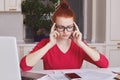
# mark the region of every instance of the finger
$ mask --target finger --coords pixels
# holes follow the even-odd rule
[[[73,39],[75,37],[76,31],[74,31],[72,35],[73,35]]]
[[[76,31],[75,36],[77,39],[79,36],[79,35]]]
[[[57,38],[59,36],[59,32],[55,31],[54,32]]]
[[[77,38],[82,34],[80,32],[76,31],[73,33],[73,37],[76,38]]]
[[[76,37],[82,36],[82,33],[81,32],[77,32],[76,35]]]
[[[56,29],[55,28],[56,23],[54,23],[51,28],[51,32],[52,32]]]
[[[76,23],[74,22],[75,27],[78,32],[79,30],[79,29]]]
[[[53,32],[53,37],[57,38],[59,35],[60,34],[56,31]]]
[[[57,38],[57,34],[54,34],[53,37],[56,38]]]
[[[79,37],[79,33],[77,31],[75,34],[76,39],[77,38]]]

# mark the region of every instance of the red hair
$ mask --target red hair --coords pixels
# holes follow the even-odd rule
[[[60,3],[58,7],[54,13],[52,17],[52,21],[55,22],[56,22],[56,18],[59,17],[64,17],[69,18],[73,17],[73,20],[75,20],[75,15],[71,8],[70,7],[67,1],[64,1],[60,2]]]

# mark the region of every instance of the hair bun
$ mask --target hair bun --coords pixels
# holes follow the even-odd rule
[[[68,9],[69,8],[69,4],[67,2],[63,1],[60,5],[62,9]]]

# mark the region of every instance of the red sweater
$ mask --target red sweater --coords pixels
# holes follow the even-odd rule
[[[104,55],[100,54],[100,59],[97,61],[93,61],[83,50],[83,49],[78,46],[74,43],[74,40],[73,42],[72,40],[71,45],[69,49],[66,53],[64,53],[59,49],[57,45],[56,45],[49,50],[47,52],[42,58],[43,60],[44,68],[45,70],[54,69],[77,69],[81,68],[83,61],[83,60],[87,60],[88,62],[92,63],[101,68],[105,68],[108,67],[108,61]],[[27,56],[23,57],[20,63],[20,67],[21,67],[23,71],[31,70],[33,66],[28,66],[26,63],[26,57]],[[40,41],[30,53],[32,53],[38,50],[44,46],[45,44],[49,42],[49,39],[42,39],[44,40]]]

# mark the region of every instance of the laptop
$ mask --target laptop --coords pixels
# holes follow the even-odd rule
[[[0,35],[0,80],[21,80],[21,77],[19,64],[18,53],[17,49],[16,38],[14,37],[1,37]]]

